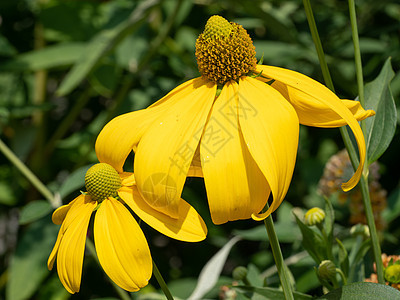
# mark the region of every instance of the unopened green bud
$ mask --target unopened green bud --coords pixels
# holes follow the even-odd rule
[[[331,261],[329,260],[325,260],[321,262],[318,268],[318,275],[321,279],[326,280],[332,280],[336,275],[336,267],[334,263]]]
[[[247,268],[246,268],[242,266],[237,266],[233,271],[232,275],[235,280],[244,280],[246,278],[247,274]]]
[[[325,212],[321,208],[315,207],[310,209],[305,213],[304,220],[305,220],[305,224],[309,226],[316,225],[322,223],[325,218]]]
[[[391,283],[400,283],[400,265],[398,264],[394,264],[389,266],[385,269],[384,275],[385,273],[385,280]]]
[[[359,224],[355,224],[357,225],[352,226],[350,230],[350,234],[353,236],[361,235],[366,239],[370,237],[370,233],[369,228],[367,225]]]

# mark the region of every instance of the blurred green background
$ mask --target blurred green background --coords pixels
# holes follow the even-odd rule
[[[83,186],[84,173],[90,165],[97,162],[94,145],[97,134],[110,119],[122,113],[147,107],[182,82],[199,75],[194,54],[196,40],[210,15],[218,14],[245,27],[254,41],[258,58],[263,57],[264,63],[296,70],[323,83],[322,74],[301,1],[184,0],[142,1],[117,0],[109,1],[15,0],[0,2],[0,138],[65,204],[78,195]],[[71,296],[63,289],[55,271],[48,272],[45,263],[55,241],[58,228],[50,219],[53,209],[42,196],[4,156],[0,155],[0,299],[67,299]],[[183,197],[197,209],[206,221],[209,231],[207,239],[201,243],[189,244],[169,239],[143,224],[154,259],[173,292],[184,299],[189,295],[204,264],[236,233],[244,238],[233,249],[223,270],[221,281],[231,283],[231,271],[238,265],[250,266],[256,274],[266,271],[273,263],[264,228],[254,221],[239,221],[219,226],[213,225],[209,215],[204,185],[201,179],[187,179]],[[302,252],[300,231],[294,229],[293,207],[300,210],[316,205],[324,208],[324,199],[315,192],[327,160],[344,147],[338,129],[301,128],[299,151],[293,180],[284,205],[274,214],[285,258]],[[400,2],[363,0],[356,2],[365,83],[372,81],[379,73],[389,56],[395,73],[391,86],[395,102],[399,106],[400,82]],[[352,40],[347,2],[336,0],[312,1],[315,17],[335,87],[340,98],[355,99],[357,94]],[[400,144],[398,130],[390,147],[379,161],[380,184],[387,192],[388,203],[385,212],[388,221],[381,233],[383,253],[400,254],[399,237],[400,192],[399,188]],[[86,255],[80,293],[70,299],[85,299],[117,296],[91,255]],[[290,267],[300,292],[318,292],[318,282],[312,269],[313,261],[305,259]],[[349,228],[349,206],[337,204],[337,223],[343,228]],[[278,281],[276,274],[270,270],[269,284],[276,285]],[[154,278],[144,292],[159,288]],[[126,170],[132,170],[133,157],[126,162]],[[217,288],[210,293],[210,297],[217,297]],[[141,299],[138,293],[133,298]]]

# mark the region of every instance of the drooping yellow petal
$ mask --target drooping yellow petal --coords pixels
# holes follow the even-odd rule
[[[135,157],[134,171],[138,188],[144,198],[153,208],[174,218],[179,218],[179,202],[185,180],[196,149],[202,134],[203,129],[215,97],[216,85],[201,78],[197,78],[183,93],[178,93],[173,96],[179,99],[175,104],[170,106],[169,110],[152,125],[146,132],[139,143]]]
[[[97,254],[101,265],[108,276],[120,287],[128,291],[136,291],[147,285],[152,273],[152,261],[150,252],[147,242],[143,233],[136,221],[123,204],[114,198],[109,197],[102,202],[100,208],[97,210],[94,223],[94,237]]]
[[[136,186],[130,187],[122,187],[118,192],[119,195],[125,202],[139,217],[141,219],[149,225],[163,234],[172,238],[183,241],[194,242],[200,241],[205,239],[207,234],[207,228],[203,220],[196,210],[185,201],[182,198],[179,204],[179,217],[176,219],[168,216],[154,209],[146,203],[138,191]]]
[[[177,95],[181,95],[187,97],[193,82],[197,79],[193,79],[182,84],[173,90],[161,99],[146,109],[136,111],[119,116],[110,121],[102,130],[97,138],[95,147],[97,156],[100,162],[107,163],[113,166],[118,172],[122,172],[123,165],[128,155],[137,145],[145,131],[175,102],[180,99]]]
[[[212,219],[215,224],[221,224],[230,221],[251,218],[252,214],[260,212],[267,202],[270,191],[267,181],[249,152],[240,131],[238,115],[247,115],[250,119],[257,113],[251,103],[243,102],[239,103],[238,84],[233,81],[225,84],[219,96],[215,101],[210,117],[205,127],[200,144],[200,155],[209,205]]]
[[[52,220],[54,224],[58,225],[62,224],[59,231],[56,242],[49,257],[47,264],[49,270],[52,270],[60,244],[65,231],[66,231],[70,224],[75,221],[75,219],[80,217],[80,207],[86,202],[90,200],[90,196],[80,195],[79,196],[66,205],[64,205],[55,210],[52,216]]]
[[[347,191],[355,187],[361,177],[363,167],[365,160],[366,149],[364,137],[360,127],[357,121],[350,110],[338,98],[334,93],[324,86],[316,81],[300,73],[293,71],[281,68],[269,66],[257,66],[257,69],[263,72],[267,77],[275,79],[292,88],[310,96],[306,106],[312,105],[313,101],[317,105],[323,105],[329,108],[342,118],[349,126],[352,130],[357,141],[360,159],[359,165],[356,171],[349,181],[342,184],[342,190]],[[314,109],[309,112],[311,114],[319,114],[318,110]]]
[[[298,115],[300,124],[317,127],[328,128],[333,128],[347,125],[347,123],[344,119],[328,106],[302,91],[286,85],[276,80],[271,85],[281,93],[294,107]],[[373,110],[364,110],[361,106],[360,102],[351,100],[340,100],[351,112],[356,120],[360,121],[376,114]]]
[[[92,212],[98,203],[91,200],[90,197],[85,197],[78,200],[84,200],[76,203],[70,209],[63,224],[65,223],[67,228],[65,230],[60,243],[57,255],[57,270],[60,280],[69,293],[73,293],[78,292],[80,288],[83,260],[88,225],[90,218]],[[63,227],[59,230],[62,231]],[[69,220],[70,218],[74,220]]]
[[[248,77],[239,80],[239,109],[238,114],[239,118],[239,122],[245,142],[251,155],[264,175],[270,187],[273,197],[273,201],[268,211],[260,215],[253,214],[253,218],[259,220],[265,218],[278,207],[283,200],[289,187],[293,172],[296,158],[298,144],[299,126],[297,115],[293,108],[280,93],[270,86],[258,80]]]
[[[203,176],[200,157],[200,145],[198,145],[191,163],[187,176],[190,177],[198,177],[202,178]]]

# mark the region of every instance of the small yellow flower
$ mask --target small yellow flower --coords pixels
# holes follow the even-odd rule
[[[318,207],[316,207],[309,209],[305,214],[304,219],[306,225],[311,226],[321,223],[325,218],[325,211]]]
[[[136,153],[134,166],[138,188],[149,205],[173,218],[177,217],[181,194],[187,176],[204,177],[212,220],[216,224],[252,217],[256,220],[262,220],[278,208],[287,193],[295,165],[298,144],[299,124],[328,128],[349,125],[357,140],[360,156],[360,164],[352,178],[341,186],[346,191],[352,189],[359,181],[365,159],[365,142],[358,121],[374,115],[373,111],[365,111],[357,101],[341,100],[326,87],[310,78],[297,72],[277,67],[256,64],[255,51],[251,39],[243,27],[214,15],[208,20],[205,29],[196,42],[196,55],[201,76],[183,83],[148,108],[119,116],[107,124],[99,135],[95,146],[100,158],[109,160],[117,170],[121,169],[128,155],[133,149]],[[163,177],[161,184],[155,186],[151,183],[156,173]],[[260,213],[266,204],[271,193],[274,199],[265,213]]]
[[[98,258],[106,274],[119,286],[128,291],[136,291],[147,285],[152,273],[152,260],[150,252],[145,236],[134,218],[125,206],[125,204],[141,219],[158,231],[170,237],[180,240],[193,242],[203,240],[206,235],[207,230],[203,221],[196,211],[184,200],[180,201],[178,218],[172,218],[154,209],[145,202],[137,189],[133,173],[125,172],[118,173],[112,166],[106,163],[100,163],[91,167],[86,174],[85,181],[87,193],[79,196],[67,205],[60,206],[53,214],[52,219],[55,224],[61,225],[55,245],[48,259],[48,269],[52,269],[57,258],[57,269],[60,280],[69,293],[79,292],[81,280],[82,268],[87,231],[92,212],[96,209],[94,221],[94,240]]]

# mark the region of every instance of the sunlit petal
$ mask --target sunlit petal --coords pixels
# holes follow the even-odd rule
[[[58,225],[62,224],[59,231],[56,242],[49,257],[47,264],[50,271],[52,269],[56,258],[57,252],[63,236],[68,227],[75,219],[80,217],[80,209],[84,204],[90,200],[90,196],[80,195],[68,204],[62,206],[55,210],[52,216],[53,223]]]
[[[203,129],[215,97],[216,85],[200,78],[193,81],[184,93],[174,95],[180,100],[173,104],[169,109],[143,136],[137,148],[134,167],[137,185],[144,199],[154,208],[174,218],[178,218],[180,197],[186,177],[196,149],[202,134]]]
[[[289,187],[293,172],[296,158],[298,144],[299,126],[297,115],[294,109],[285,99],[282,95],[269,85],[252,78],[248,77],[240,80],[239,85],[239,122],[245,142],[251,155],[264,175],[267,180],[273,195],[273,201],[269,210],[265,213],[259,216],[259,219],[265,218],[278,207],[283,200]],[[258,218],[255,214],[253,218]]]
[[[92,211],[96,208],[97,202],[91,201],[90,197],[84,197],[82,202],[77,205],[72,206],[63,224],[66,224],[66,228],[62,237],[57,255],[57,269],[60,280],[69,293],[73,293],[78,292],[80,288],[83,259],[88,225]],[[63,231],[63,226],[59,231]],[[72,220],[68,220],[71,216]]]
[[[349,126],[352,130],[357,141],[360,159],[359,165],[356,171],[349,181],[342,184],[342,189],[345,191],[352,189],[358,182],[360,180],[365,159],[366,149],[364,137],[360,127],[357,121],[350,110],[338,99],[336,95],[323,85],[312,79],[300,73],[293,71],[281,68],[269,66],[257,66],[258,70],[262,70],[264,74],[268,77],[275,79],[292,88],[310,96],[305,105],[308,106],[315,102],[327,107],[336,112]],[[316,109],[310,113],[317,114]]]
[[[125,161],[130,152],[134,149],[144,133],[149,127],[156,120],[175,102],[179,100],[181,96],[187,97],[191,89],[192,84],[195,78],[182,84],[173,90],[164,97],[146,109],[136,111],[119,116],[110,121],[101,131],[97,138],[95,147],[97,156],[100,162],[107,163],[113,166],[118,172],[122,172],[122,168]]]
[[[112,197],[104,200],[96,213],[94,224],[94,235],[96,250],[100,263],[107,275],[120,287],[128,291],[136,291],[147,285],[152,273],[152,261],[147,242],[143,233],[139,226],[127,209],[122,203]]]
[[[251,114],[256,112],[248,110],[249,106],[240,106],[238,102],[238,84],[232,81],[226,84],[213,106],[212,112],[204,130],[200,145],[200,155],[209,205],[213,222],[219,224],[235,220],[250,218],[252,214],[257,213],[265,206],[270,192],[268,184],[263,174],[248,151],[239,127],[238,114]]]
[[[328,128],[340,127],[348,124],[344,119],[328,106],[300,90],[288,86],[278,81],[274,81],[271,85],[281,93],[294,107],[298,115],[300,124],[317,127]],[[340,100],[351,112],[355,118],[359,121],[363,120],[375,114],[375,112],[371,110],[364,110],[361,106],[360,102],[351,100]]]
[[[124,187],[119,190],[118,194],[125,202],[139,217],[141,219],[152,227],[165,235],[178,240],[193,242],[204,240],[207,234],[207,229],[205,223],[201,217],[192,206],[182,199],[179,203],[179,217],[176,219],[159,212],[147,204],[137,190],[136,186]]]

